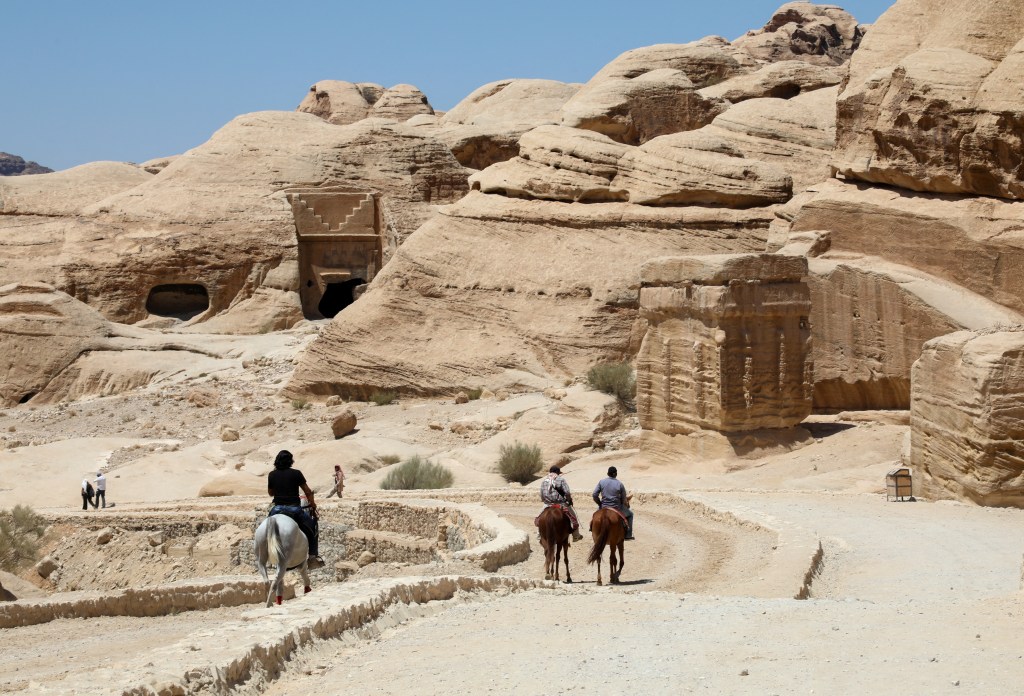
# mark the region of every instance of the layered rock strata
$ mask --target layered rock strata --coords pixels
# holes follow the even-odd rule
[[[915,472],[921,473],[923,494],[929,497],[966,500],[985,505],[1024,507],[1024,344],[1024,331],[1016,327],[1012,330],[980,332],[957,332],[929,341],[913,370],[913,395],[911,409],[911,463]]]
[[[715,457],[732,450],[745,455],[758,439],[779,442],[803,439],[807,433],[793,430],[811,412],[813,375],[810,327],[810,292],[804,281],[808,268],[804,258],[762,254],[703,256],[658,259],[645,264],[641,272],[641,311],[649,326],[637,359],[637,407],[643,434],[640,446],[651,459],[665,458],[670,450]]]
[[[1024,63],[1024,13],[1017,4],[988,0],[980,3],[975,0],[900,0],[877,21],[850,62],[850,79],[838,102],[838,140],[833,166],[847,178],[939,193],[977,194],[1015,199],[1024,198],[1024,176],[1020,167],[1024,156],[1024,89],[1019,78]]]

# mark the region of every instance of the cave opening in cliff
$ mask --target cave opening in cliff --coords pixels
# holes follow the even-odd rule
[[[318,305],[318,311],[326,318],[332,318],[355,301],[354,290],[367,281],[360,278],[353,278],[342,282],[328,283]]]
[[[180,283],[182,284],[171,284],[159,285],[152,288],[147,299],[146,306],[147,312],[152,315],[188,320],[206,311],[209,307],[209,297],[207,289],[201,284]]]

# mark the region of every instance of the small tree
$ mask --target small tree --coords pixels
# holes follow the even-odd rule
[[[376,391],[370,395],[370,401],[379,406],[389,405],[395,401],[397,397],[396,392],[388,390]]]
[[[388,490],[440,489],[451,487],[454,480],[453,474],[445,467],[415,455],[390,471],[380,483],[380,489]]]
[[[47,525],[44,518],[27,506],[17,505],[9,512],[0,512],[0,568],[12,572],[25,563],[36,559],[39,551],[39,543],[46,529]]]
[[[536,479],[543,466],[542,454],[538,445],[527,445],[516,441],[513,445],[501,445],[499,452],[498,470],[507,482],[514,482],[523,484],[528,483]]]

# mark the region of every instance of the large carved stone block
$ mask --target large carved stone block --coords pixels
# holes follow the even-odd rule
[[[812,369],[810,329],[810,292],[804,279],[808,272],[806,258],[764,254],[678,257],[658,259],[646,264],[641,271],[641,312],[650,324],[638,357],[638,409],[642,428],[668,435],[686,435],[708,430],[730,433],[792,428],[810,414],[812,403]]]
[[[928,341],[912,372],[911,429],[911,464],[923,478],[922,493],[928,497],[966,500],[985,505],[1024,507],[1024,330],[992,330],[980,332],[960,331]]]

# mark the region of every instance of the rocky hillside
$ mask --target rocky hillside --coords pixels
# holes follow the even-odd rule
[[[0,176],[10,176],[27,175],[49,173],[54,171],[33,161],[26,161],[22,157],[4,152],[0,152]]]

